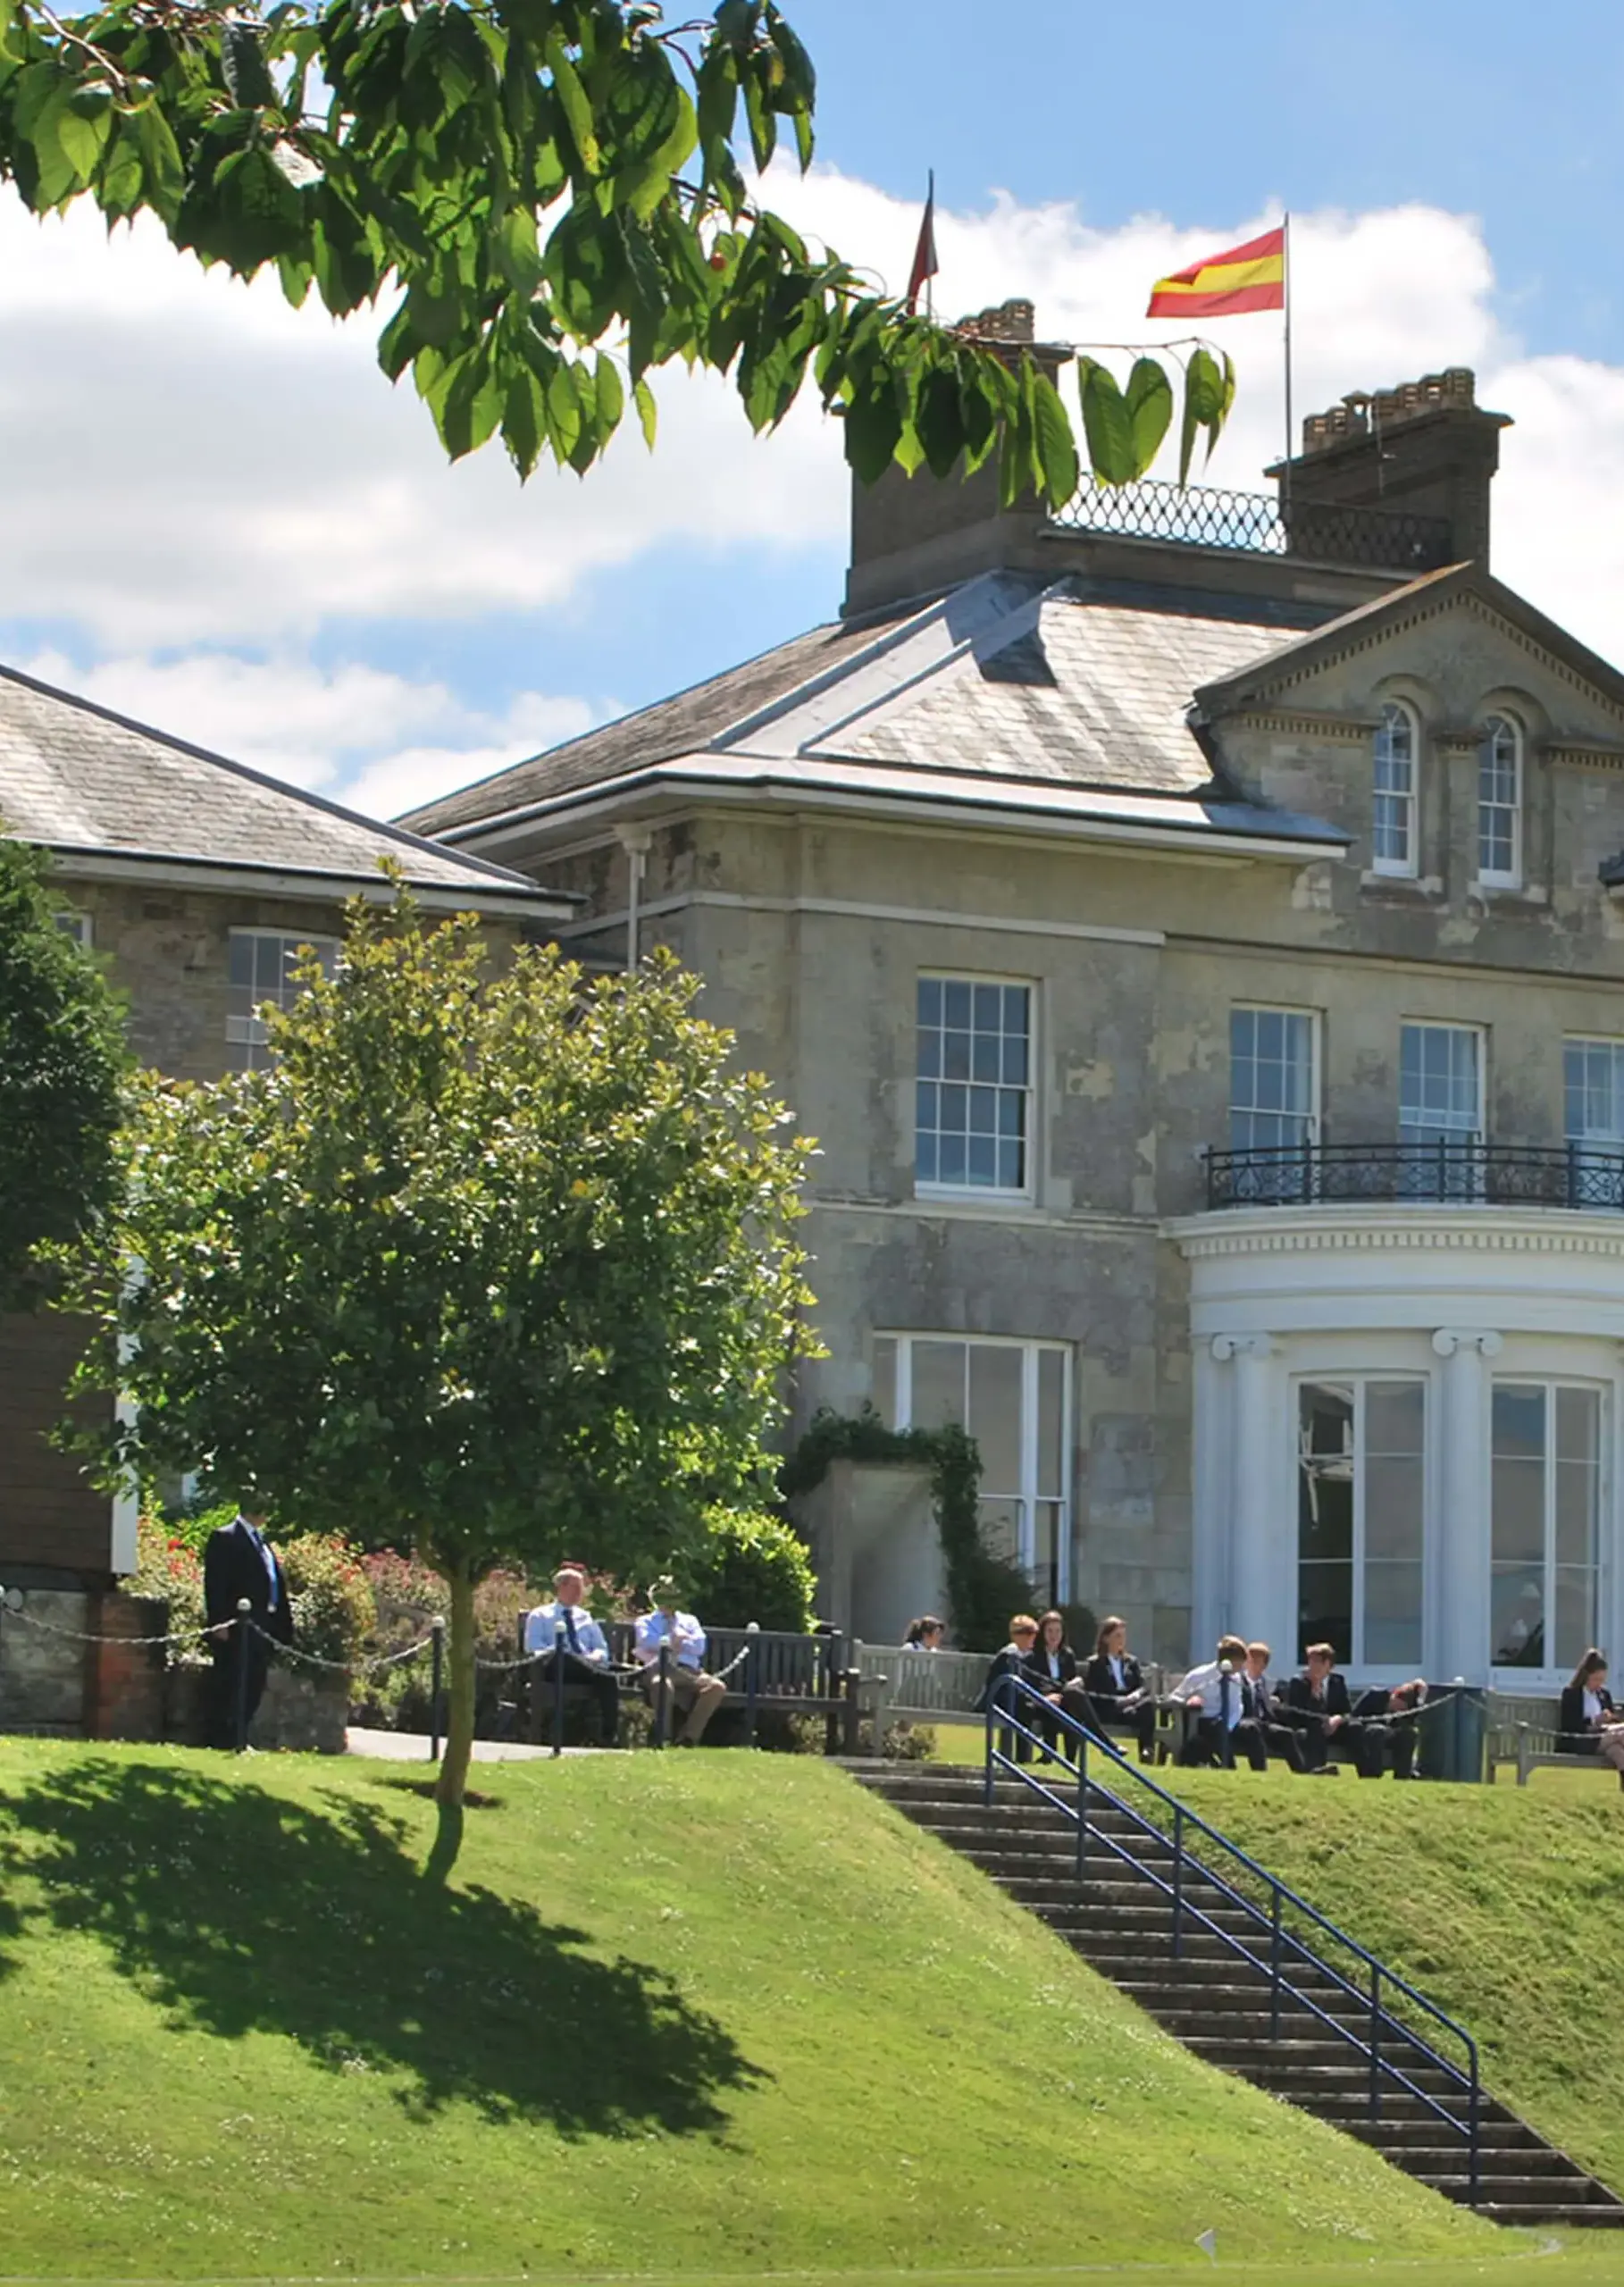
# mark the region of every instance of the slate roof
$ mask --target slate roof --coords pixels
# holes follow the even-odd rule
[[[871,623],[822,625],[741,666],[407,815],[413,830],[465,842],[498,819],[512,822],[534,808],[666,767],[691,775],[699,757],[840,759],[858,783],[861,767],[923,773],[919,792],[950,798],[950,779],[1037,782],[1133,795],[1199,798],[1216,807],[1232,800],[1188,719],[1196,689],[1252,666],[1326,614],[1189,591],[1000,572],[984,574],[931,603]]]
[[[380,857],[392,857],[416,887],[547,909],[559,903],[520,875],[423,841],[400,828],[374,821],[11,670],[0,667],[0,819],[11,834],[59,851],[177,860],[357,884],[375,884]]]
[[[549,796],[606,782],[653,761],[706,749],[740,721],[870,644],[875,630],[829,624],[816,628],[720,674],[406,814],[406,820],[420,834],[439,834]]]
[[[1193,793],[1211,784],[1210,762],[1185,720],[1196,688],[1255,662],[1285,640],[1279,628],[1050,595],[1042,599],[1033,630],[985,657],[966,656],[942,673],[927,691],[849,742],[853,756],[1012,777],[1037,777],[1103,788]]]

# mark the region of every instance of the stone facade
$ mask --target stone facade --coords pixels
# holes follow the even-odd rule
[[[1489,1604],[1512,1592],[1515,1492],[1490,1536],[1500,1403],[1574,1389],[1596,1423],[1583,1564],[1561,1538],[1578,1460],[1551,1470],[1541,1594],[1568,1600],[1540,1667],[1554,1675],[1582,1608],[1585,1629],[1624,1634],[1624,1330],[1596,1278],[1566,1272],[1616,1251],[1624,1219],[1543,1194],[1519,1219],[1500,1215],[1483,1179],[1452,1220],[1405,1202],[1318,1204],[1293,1240],[1288,1206],[1210,1207],[1206,1157],[1236,1140],[1236,1043],[1249,1009],[1286,1013],[1313,1048],[1299,1134],[1313,1147],[1391,1147],[1415,1126],[1403,1062],[1426,1028],[1442,1028],[1480,1077],[1470,1146],[1563,1150],[1570,1042],[1617,1043],[1624,1090],[1624,910],[1605,875],[1624,842],[1624,681],[1488,574],[1487,498],[1503,422],[1474,406],[1469,375],[1448,374],[1316,423],[1293,494],[1358,510],[1396,483],[1406,510],[1446,521],[1478,561],[1413,581],[1360,567],[1066,532],[983,496],[888,479],[857,503],[849,607],[875,614],[875,650],[849,667],[850,697],[810,683],[764,708],[756,662],[742,716],[663,760],[653,712],[642,778],[594,789],[578,746],[555,781],[541,758],[490,788],[489,833],[457,805],[454,839],[585,897],[572,942],[602,960],[624,957],[630,874],[619,829],[653,832],[640,886],[641,943],[664,939],[706,979],[705,1012],[738,1031],[741,1057],[770,1073],[820,1147],[809,1192],[817,1328],[830,1353],[799,1375],[797,1412],[860,1405],[947,1407],[958,1360],[1019,1414],[1024,1448],[991,1467],[989,1528],[1017,1541],[1044,1591],[1124,1614],[1141,1653],[1176,1664],[1221,1624],[1267,1629],[1288,1665],[1311,1618],[1311,1508],[1357,1479],[1349,1666],[1375,1679],[1423,1664],[1485,1677],[1507,1648]],[[1000,1192],[925,1182],[916,1114],[926,1073],[921,980],[1025,987],[1031,1052],[1024,1180]],[[1157,755],[1138,735],[1167,694],[1118,656],[1092,677],[1089,612],[1104,599],[1189,632],[1255,621],[1256,658],[1181,696],[1201,764],[1155,800]],[[1299,1461],[1296,1414],[1319,1378],[1349,1395],[1350,1421],[1401,1386],[1426,1412],[1411,1579],[1386,1575],[1377,1447]],[[1511,722],[1519,740],[1515,879],[1484,881],[1478,846],[1486,725]],[[1375,847],[1377,736],[1393,704],[1408,710],[1414,805],[1402,865]],[[1052,1356],[1064,1372],[1064,1481],[1057,1498],[1027,1416]],[[1004,649],[978,632],[989,579],[1027,595],[1051,582]],[[1013,708],[1034,725],[1030,758],[992,770],[976,757],[977,725],[1006,742]],[[1080,737],[1070,784],[1052,730],[1075,658]],[[1463,1235],[1496,1229],[1493,1272],[1464,1274]],[[907,599],[942,586],[947,632],[937,643]],[[617,774],[635,750],[636,719],[612,733]],[[1403,1591],[1416,1610],[1388,1627],[1381,1598]],[[1006,1423],[986,1398],[984,1462]],[[1058,644],[1047,630],[1068,608],[1083,631]]]

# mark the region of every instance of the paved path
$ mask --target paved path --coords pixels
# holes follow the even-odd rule
[[[349,1754],[394,1761],[429,1763],[430,1736],[351,1726],[347,1730],[347,1747]],[[473,1746],[473,1761],[486,1763],[551,1759],[552,1748],[523,1742],[475,1739]],[[595,1750],[567,1747],[563,1751],[567,1756],[594,1752]]]

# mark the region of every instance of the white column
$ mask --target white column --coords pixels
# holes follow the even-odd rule
[[[1280,1603],[1282,1568],[1275,1496],[1278,1480],[1272,1416],[1274,1339],[1266,1334],[1215,1336],[1211,1346],[1214,1359],[1235,1362],[1230,1445],[1232,1459],[1229,1554],[1223,1625],[1243,1635],[1267,1634],[1273,1644],[1278,1632],[1276,1608]],[[1196,1656],[1211,1656],[1201,1646]]]
[[[1436,1678],[1485,1683],[1489,1669],[1491,1514],[1490,1433],[1491,1380],[1488,1361],[1501,1352],[1503,1341],[1496,1331],[1440,1328],[1432,1336],[1433,1350],[1444,1361],[1435,1562],[1426,1568],[1433,1589],[1434,1609],[1425,1635]]]

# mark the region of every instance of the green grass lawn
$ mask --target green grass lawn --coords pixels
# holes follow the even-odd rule
[[[966,2269],[1205,2262],[1192,2242],[1207,2227],[1256,2274],[1393,2257],[1450,2258],[1452,2283],[1522,2247],[1401,2178],[1365,2150],[1193,2061],[967,1866],[818,1761],[726,1754],[605,1758],[475,1769],[482,1796],[449,1889],[419,1881],[433,1812],[401,1766],[264,1756],[245,1764],[180,1750],[78,1747],[0,1741],[0,2274],[10,2278],[661,2274],[915,2269],[943,2280]]]

